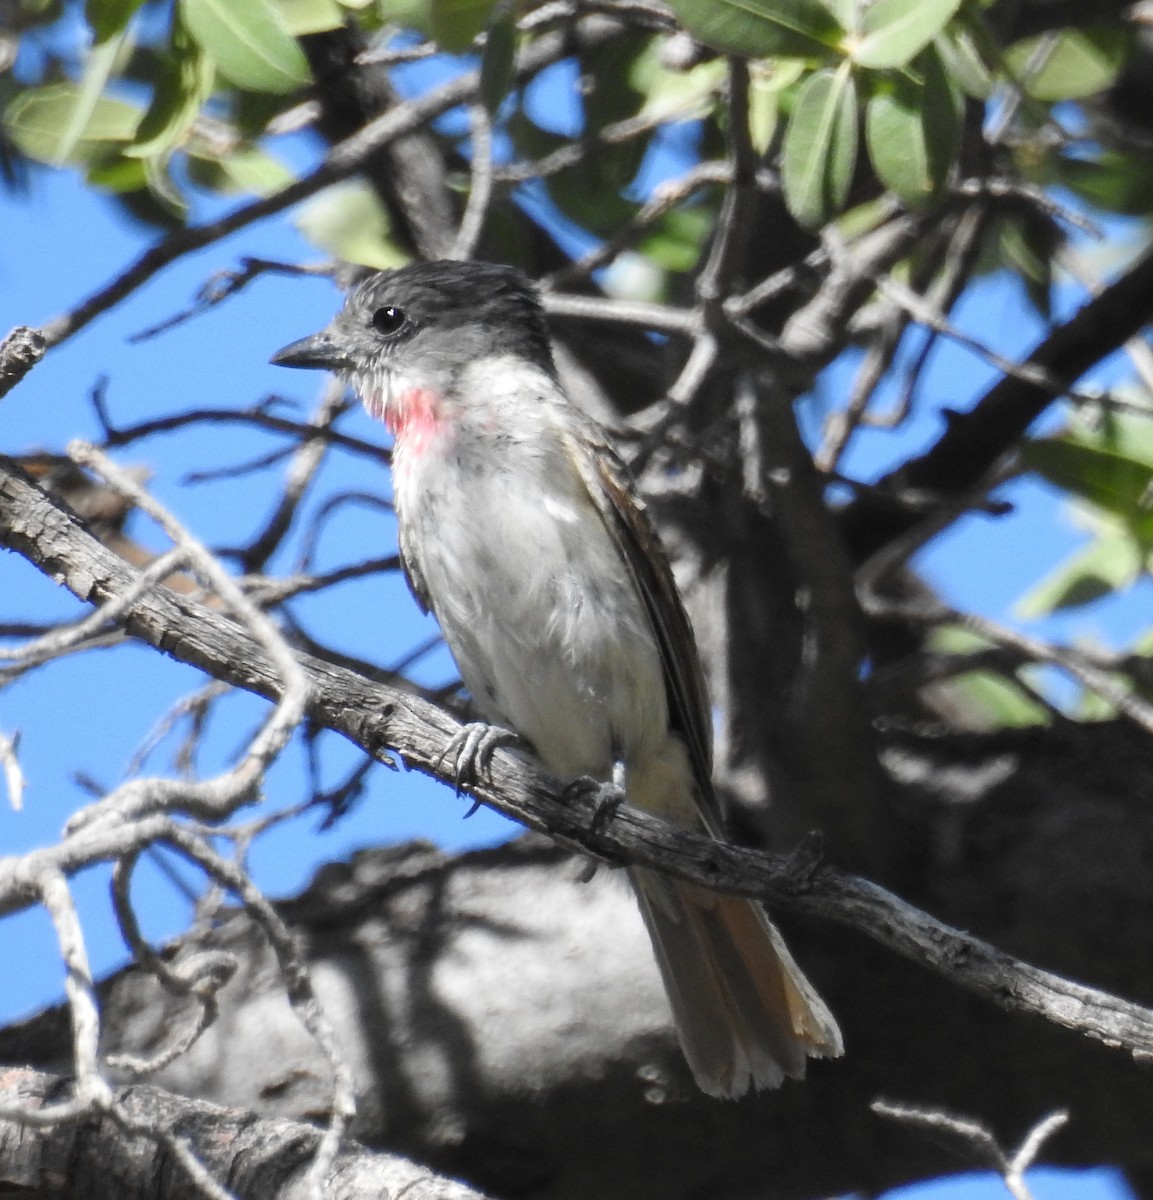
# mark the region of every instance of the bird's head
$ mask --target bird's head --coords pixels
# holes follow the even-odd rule
[[[488,358],[517,358],[554,375],[546,322],[534,289],[524,274],[508,266],[474,262],[445,261],[420,263],[371,275],[354,288],[341,311],[324,330],[287,345],[272,357],[272,363],[293,367],[328,369],[345,377],[359,393],[372,416],[389,419],[405,396],[415,392],[442,398],[450,396],[461,373]]]

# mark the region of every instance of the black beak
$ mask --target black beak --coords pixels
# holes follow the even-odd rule
[[[278,351],[271,357],[270,362],[276,365],[299,368],[314,368],[338,371],[350,365],[346,356],[328,331],[323,331],[294,342]]]

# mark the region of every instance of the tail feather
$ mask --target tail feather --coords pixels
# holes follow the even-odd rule
[[[749,1090],[778,1087],[786,1077],[802,1078],[807,1057],[832,1057],[842,1054],[841,1034],[832,1015],[798,968],[779,934],[757,903],[742,898],[725,896],[636,867],[630,872],[668,993],[682,1049],[700,1088],[714,1097],[737,1097]]]

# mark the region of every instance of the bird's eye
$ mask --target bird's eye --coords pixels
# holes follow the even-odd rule
[[[393,306],[386,306],[374,311],[371,321],[374,328],[380,333],[386,335],[391,335],[396,333],[403,327],[407,320],[404,310]]]

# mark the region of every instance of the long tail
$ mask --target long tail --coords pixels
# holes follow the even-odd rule
[[[738,897],[723,896],[637,867],[630,872],[670,1000],[682,1049],[699,1087],[708,1094],[729,1099],[744,1094],[750,1085],[757,1089],[778,1087],[785,1077],[801,1078],[807,1057],[832,1057],[842,1054],[842,1037],[833,1016],[798,968],[781,937],[757,903]]]

